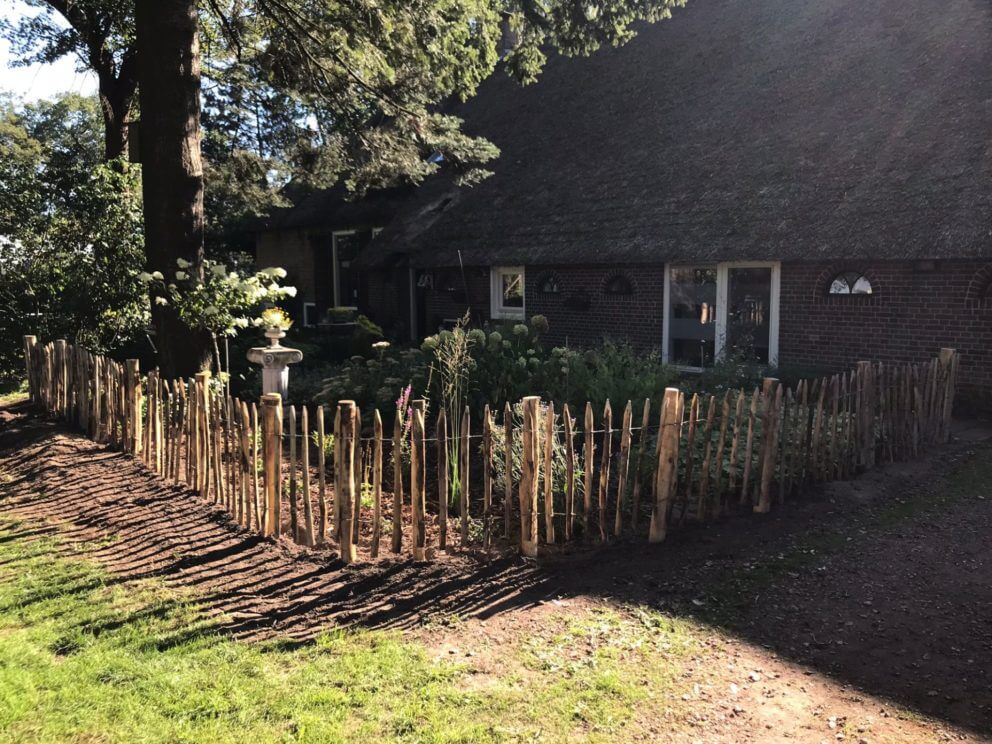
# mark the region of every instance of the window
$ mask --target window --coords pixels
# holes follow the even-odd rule
[[[620,272],[609,277],[604,283],[603,290],[604,294],[613,295],[630,295],[634,294],[634,285],[630,278]]]
[[[862,272],[855,270],[851,271],[845,271],[837,275],[831,282],[828,288],[828,294],[833,295],[869,295],[873,293],[873,289],[871,283]]]
[[[491,277],[492,317],[499,319],[523,319],[525,315],[524,299],[525,283],[525,273],[523,267],[493,267],[491,271]]]
[[[663,353],[666,362],[692,369],[705,368],[729,353],[743,356],[762,363],[776,365],[778,360],[778,337],[780,282],[780,265],[776,262],[734,262],[711,265],[666,267],[665,286],[665,312],[663,324]]]
[[[542,276],[538,283],[538,292],[545,294],[560,294],[561,290],[561,282],[559,276],[553,272],[548,272]]]
[[[716,326],[717,272],[716,267],[672,267],[669,274],[669,296],[667,304],[669,339],[667,346],[669,360],[674,364],[696,368],[706,367],[713,363],[716,350]]]
[[[352,264],[371,239],[371,232],[367,231],[345,230],[332,233],[332,291],[333,307],[357,307],[360,303],[360,277]]]
[[[303,302],[303,327],[314,327],[317,323],[316,303],[310,302]]]

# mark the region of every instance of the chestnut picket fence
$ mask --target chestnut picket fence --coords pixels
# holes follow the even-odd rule
[[[580,422],[566,406],[526,396],[515,409],[465,411],[453,422],[443,408],[430,418],[426,400],[413,400],[407,410],[393,410],[390,436],[377,409],[365,421],[353,400],[324,405],[285,406],[278,394],[264,394],[258,402],[234,398],[206,371],[186,380],[164,380],[155,369],[142,376],[136,359],[121,363],[60,340],[43,344],[27,335],[24,349],[31,401],[46,413],[75,425],[95,441],[125,450],[167,481],[182,486],[223,507],[242,528],[309,547],[336,551],[343,562],[378,558],[382,552],[411,553],[415,560],[433,560],[440,551],[518,549],[525,557],[570,544],[639,539],[661,542],[672,527],[716,519],[731,511],[767,512],[811,483],[846,479],[879,463],[913,459],[949,438],[959,354],[946,348],[927,363],[858,363],[855,369],[786,386],[769,377],[756,389],[690,396],[672,387],[635,408],[629,400],[617,417],[608,401],[600,415],[587,403]]]

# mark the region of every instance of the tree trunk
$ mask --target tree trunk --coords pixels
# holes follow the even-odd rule
[[[128,157],[128,131],[126,117],[127,111],[121,111],[114,101],[101,90],[99,95],[104,124],[105,144],[104,159],[110,161],[120,157]]]
[[[99,100],[103,117],[105,141],[104,160],[110,161],[120,157],[128,158],[128,123],[133,101],[136,91],[136,80],[120,80],[100,75],[99,83]]]
[[[203,193],[204,187],[200,145],[200,65],[197,20],[197,0],[135,0],[136,39],[141,120],[141,156],[147,266],[150,272],[160,271],[170,279],[176,270],[176,258],[182,258],[192,263],[195,271],[202,273],[204,216]],[[190,332],[169,306],[161,306],[153,301],[152,314],[161,369],[166,376],[188,376],[209,365],[209,334]]]

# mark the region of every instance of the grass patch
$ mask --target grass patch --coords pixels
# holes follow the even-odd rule
[[[473,667],[474,662],[437,659],[416,641],[393,632],[332,630],[310,645],[237,642],[217,632],[194,598],[154,581],[121,582],[109,576],[81,550],[69,559],[53,538],[28,538],[29,526],[0,518],[0,732],[4,741],[210,742],[355,741],[447,742],[613,740],[645,716],[658,715],[660,698],[675,700],[681,659],[696,645],[689,625],[647,611],[582,613],[535,637],[521,637],[499,647],[483,671]]]
[[[0,384],[0,406],[6,406],[18,403],[28,398],[28,391],[27,380],[19,382],[14,382],[8,381]]]

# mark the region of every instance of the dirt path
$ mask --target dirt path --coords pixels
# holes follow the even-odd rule
[[[349,567],[238,531],[223,513],[179,488],[164,485],[136,462],[14,408],[0,409],[0,510],[25,518],[22,535],[59,531],[71,541],[105,540],[97,555],[121,581],[152,576],[195,591],[222,631],[250,639],[275,636],[305,642],[327,624],[355,623],[374,628],[399,627],[420,636],[439,653],[470,649],[480,676],[498,673],[498,648],[509,637],[552,634],[563,620],[605,605],[624,609],[647,606],[698,622],[704,650],[683,670],[686,706],[678,712],[647,708],[637,728],[645,738],[672,738],[673,722],[685,741],[896,741],[985,740],[992,730],[992,562],[988,555],[992,528],[992,447],[960,440],[930,461],[883,468],[853,481],[810,490],[800,502],[783,505],[766,518],[743,517],[675,533],[662,547],[634,543],[560,557],[536,567],[512,557],[486,562],[457,554],[424,566],[396,559]]]

